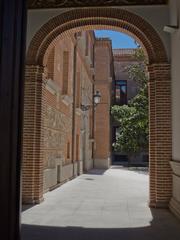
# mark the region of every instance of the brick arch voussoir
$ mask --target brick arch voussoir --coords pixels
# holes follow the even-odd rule
[[[132,35],[136,36],[144,46],[148,55],[149,60],[149,64],[156,63],[168,62],[166,51],[163,43],[160,37],[156,31],[149,23],[139,16],[126,10],[122,9],[118,9],[110,8],[112,9],[102,8],[95,9],[89,8],[91,9],[83,9],[71,10],[61,14],[51,19],[45,24],[43,25],[33,38],[28,49],[27,58],[27,65],[43,65],[43,60],[45,53],[49,46],[59,35],[76,28],[82,27],[82,30],[88,30],[93,26],[101,25],[105,26],[106,25],[119,28],[119,31],[124,30]]]

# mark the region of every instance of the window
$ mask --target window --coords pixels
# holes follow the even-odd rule
[[[53,80],[54,78],[54,63],[55,53],[55,49],[54,47],[49,55],[47,64],[48,72],[48,79],[49,79]]]
[[[76,161],[80,160],[79,159],[79,135],[77,133],[76,138]]]
[[[116,80],[115,83],[115,103],[119,105],[122,105],[127,104],[127,81],[125,80]]]
[[[62,94],[65,95],[69,94],[68,93],[68,85],[69,69],[69,53],[68,51],[64,51],[63,54],[63,79],[62,77],[63,83]]]
[[[86,34],[86,43],[85,56],[88,56],[89,50],[89,36],[87,31]]]
[[[70,143],[68,141],[67,146],[67,159],[70,159]]]

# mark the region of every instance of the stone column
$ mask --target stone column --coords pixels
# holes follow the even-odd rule
[[[29,203],[33,204],[36,203],[40,203],[43,199],[43,150],[44,140],[43,136],[44,104],[44,99],[43,95],[44,87],[43,78],[44,68],[40,66],[26,66],[25,81],[24,109],[24,117],[23,140],[23,158],[22,181],[22,199],[23,203]]]
[[[148,69],[150,74],[149,87],[149,108],[150,130],[150,194],[150,207],[168,207],[169,202],[172,194],[172,175],[170,166],[170,162],[172,157],[172,143],[171,120],[171,93],[170,70],[170,65],[165,63],[166,64],[156,64],[150,65]]]

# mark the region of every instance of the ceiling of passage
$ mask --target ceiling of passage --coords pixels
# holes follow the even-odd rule
[[[72,7],[86,7],[91,6],[89,7],[104,6],[119,6],[138,5],[156,5],[167,4],[168,1],[166,0],[28,0],[28,7],[33,9],[44,8],[53,8]]]

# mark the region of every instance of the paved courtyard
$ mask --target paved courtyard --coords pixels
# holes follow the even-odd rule
[[[148,209],[148,175],[146,171],[141,171],[134,169],[126,169],[118,167],[113,167],[107,171],[93,170],[89,174],[85,174],[65,184],[59,188],[51,192],[45,193],[45,200],[42,204],[31,207],[23,211],[22,216],[22,230],[23,240],[122,240],[180,240],[180,223],[168,210],[156,209]]]

